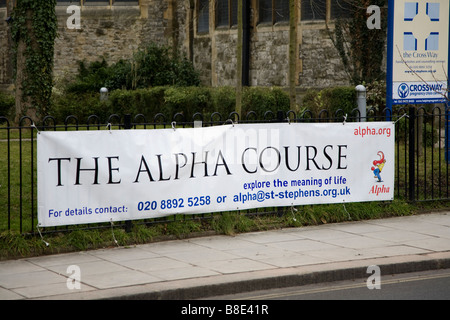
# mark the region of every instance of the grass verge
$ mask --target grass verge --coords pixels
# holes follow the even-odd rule
[[[48,234],[44,234],[42,239],[39,235],[24,235],[17,232],[7,231],[0,233],[0,260],[13,259],[34,256],[96,249],[120,246],[132,246],[146,243],[210,235],[235,235],[241,233],[323,224],[384,218],[396,216],[405,216],[448,209],[448,201],[440,202],[425,202],[417,204],[411,204],[402,200],[395,200],[391,202],[371,202],[340,204],[309,205],[296,207],[297,212],[291,208],[283,208],[278,213],[266,214],[230,212],[215,214],[206,220],[194,216],[190,219],[179,219],[169,222],[147,225],[134,222],[131,232],[127,232],[121,227],[88,230],[78,229],[68,232],[60,232]]]

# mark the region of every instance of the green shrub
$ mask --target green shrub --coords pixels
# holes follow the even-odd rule
[[[81,94],[87,92],[99,92],[100,88],[104,87],[110,73],[106,61],[103,59],[102,61],[94,62],[88,65],[83,61],[79,63],[79,72],[74,82],[68,84],[66,88],[66,92],[69,93]]]
[[[15,97],[7,93],[1,93],[0,91],[0,116],[8,117],[9,115],[10,117],[13,112],[13,111],[15,104]]]
[[[62,124],[68,116],[74,115],[80,124],[85,124],[90,115],[95,115],[99,117],[99,122],[105,123],[107,119],[112,113],[107,103],[100,101],[99,93],[86,93],[82,94],[76,93],[71,93],[57,94],[53,93],[51,101],[51,105],[49,109],[49,114],[57,120],[58,124]],[[69,123],[73,125],[73,122]]]
[[[323,91],[322,98],[326,107],[330,113],[332,117],[336,115],[338,116],[348,114],[349,116],[352,115],[352,110],[357,108],[356,97],[356,91],[354,87],[334,87],[336,88],[324,89]],[[342,114],[336,114],[338,110],[342,110]]]
[[[327,110],[329,117],[348,115],[349,116],[355,116],[357,115],[351,112],[357,107],[356,96],[356,91],[354,87],[336,87],[332,88],[327,88],[319,91],[315,90],[308,90],[303,97],[303,107],[313,112],[313,116],[317,116],[321,110]],[[338,110],[342,110],[341,111],[337,114]]]
[[[198,72],[193,67],[192,63],[183,56],[172,54],[169,47],[150,44],[148,47],[135,53],[129,60],[121,60],[109,66],[105,59],[87,64],[83,61],[79,63],[79,67],[78,74],[75,80],[67,85],[65,91],[71,93],[99,92],[100,88],[105,87],[111,91],[118,89],[126,89],[130,90],[161,86],[175,85],[180,86],[198,86],[200,83]]]
[[[159,112],[164,105],[165,93],[168,87],[152,87],[154,88],[131,90],[115,90],[110,93],[108,104],[110,112],[121,116],[125,114],[134,114],[132,115],[142,114],[146,116],[153,116]]]
[[[186,87],[170,86],[159,86],[149,88],[133,90],[125,90],[121,89],[110,91],[108,101],[100,101],[100,96],[98,92],[54,94],[52,98],[52,103],[49,113],[61,122],[69,115],[73,115],[77,117],[80,123],[85,123],[89,115],[94,114],[100,117],[101,122],[106,121],[109,115],[116,114],[122,117],[126,114],[136,115],[143,114],[147,122],[152,122],[154,116],[158,113],[164,114],[167,122],[172,121],[175,114],[180,113],[184,118],[178,117],[174,120],[192,122],[195,113],[201,113],[205,122],[211,122],[211,115],[215,112],[219,112],[222,118],[214,117],[212,121],[226,121],[231,113],[235,110],[235,101],[236,97],[235,88],[231,87],[202,87],[190,86]],[[263,119],[265,111],[272,111],[275,117],[278,110],[289,111],[289,98],[287,93],[279,88],[268,88],[249,87],[244,90],[242,119],[245,119],[248,111],[255,111],[258,119]]]
[[[210,120],[215,121],[221,120],[223,121],[227,120],[228,116],[236,109],[236,88],[228,86],[218,87],[211,89],[211,94],[212,102],[214,107],[209,116],[210,119],[212,113],[217,112],[221,115],[222,118],[215,117]]]
[[[323,103],[320,98],[320,91],[318,90],[308,89],[304,95],[302,101],[302,105],[303,109],[309,110],[313,112],[315,116],[322,109],[324,109]]]
[[[134,91],[135,96],[134,101],[136,105],[136,114],[154,115],[160,112],[161,108],[165,101],[165,93],[168,87],[157,86],[159,87],[154,87],[146,89],[139,89]]]
[[[211,89],[207,87],[169,87],[165,93],[165,102],[162,113],[172,118],[177,113],[183,114],[185,120],[190,122],[194,118],[192,118],[195,113],[201,113],[204,115],[211,112],[213,108],[211,93]]]
[[[110,90],[123,89],[132,88],[133,83],[132,82],[132,65],[129,61],[123,60],[119,60],[118,62],[108,67],[108,71],[107,78],[105,81],[104,86]]]
[[[243,115],[244,116],[250,111],[256,112],[258,119],[263,119],[264,115],[266,111],[272,111],[276,115],[276,111],[288,111],[290,106],[289,101],[289,95],[280,88],[272,87],[273,88],[257,87],[248,87],[243,90],[243,101],[242,105]]]
[[[375,81],[366,85],[366,89],[367,95],[366,94],[367,102],[367,109],[372,108],[377,112],[383,111],[386,106],[386,82],[384,81]]]
[[[138,113],[136,109],[135,95],[134,91],[128,90],[113,90],[109,95],[109,99],[108,103],[110,106],[111,113],[120,115],[127,114],[136,114]]]
[[[133,58],[131,70],[132,86],[127,89],[143,88],[172,85],[183,86],[198,86],[200,83],[199,76],[190,61],[183,56],[172,54],[171,49],[166,46],[161,46],[154,44],[150,44],[146,49],[137,52]]]

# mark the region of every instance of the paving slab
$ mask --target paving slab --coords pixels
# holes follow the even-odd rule
[[[0,300],[32,299],[67,300],[124,299],[194,299],[233,293],[277,287],[286,287],[325,281],[334,281],[367,277],[367,267],[374,264],[379,266],[383,274],[403,273],[445,268],[450,268],[450,211],[418,215],[365,221],[353,221],[315,226],[246,233],[233,236],[211,236],[151,243],[140,245],[0,261]],[[74,272],[73,265],[79,272]]]

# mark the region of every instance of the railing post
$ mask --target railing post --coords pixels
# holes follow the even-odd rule
[[[416,111],[415,107],[409,107],[409,146],[408,152],[409,154],[409,164],[408,168],[409,186],[409,201],[414,202],[415,200],[415,182],[416,184],[415,177],[415,152],[416,152],[415,148],[416,144],[415,139],[415,131]]]
[[[277,113],[277,117],[276,122],[285,122],[286,120],[286,113],[284,111],[280,110],[278,110]]]
[[[130,129],[132,128],[132,124],[131,119],[132,119],[131,114],[125,114],[124,117],[124,129]]]
[[[450,164],[450,102],[447,102],[445,105],[446,109],[445,107],[445,155],[446,163],[449,164]]]
[[[124,117],[124,129],[127,130],[131,129],[132,127],[132,123],[131,118],[132,120],[131,114],[125,114]],[[132,231],[132,222],[131,220],[127,220],[126,222],[125,220],[125,231],[128,233]]]

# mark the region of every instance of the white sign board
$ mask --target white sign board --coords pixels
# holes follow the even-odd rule
[[[390,122],[364,122],[366,123],[300,124],[240,124],[190,129],[133,130],[57,132],[40,132],[37,139],[38,157],[38,224],[43,227],[52,226],[152,218],[176,214],[190,214],[250,209],[250,208],[365,201],[392,200],[394,192],[394,125]]]
[[[388,104],[411,104],[434,103],[447,103],[446,97],[448,84],[449,36],[449,0],[389,0],[388,50]]]

